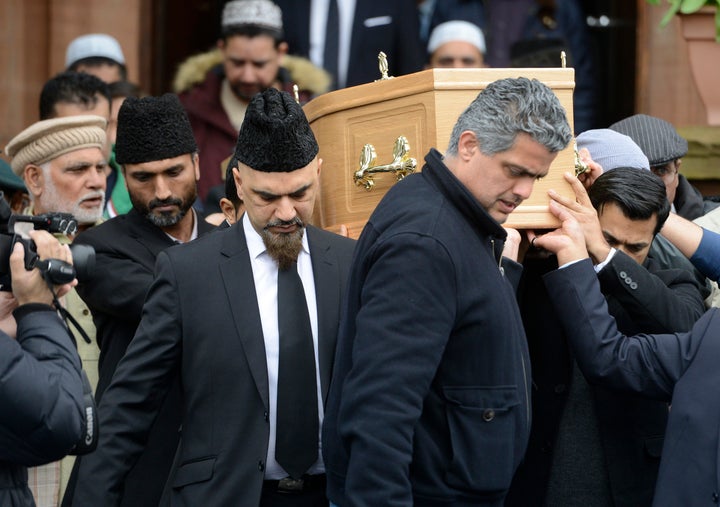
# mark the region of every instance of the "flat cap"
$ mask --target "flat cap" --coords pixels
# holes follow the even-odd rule
[[[651,167],[664,165],[687,154],[688,150],[688,141],[681,137],[670,123],[659,118],[643,114],[636,114],[612,124],[609,128],[628,136],[639,146],[648,158]]]
[[[0,158],[0,190],[5,191],[13,191],[20,190],[25,191],[26,187],[22,179],[19,178],[12,170],[10,165]]]
[[[6,154],[12,158],[11,166],[16,175],[21,177],[27,164],[41,165],[63,154],[82,149],[92,147],[103,149],[106,141],[106,120],[100,116],[88,115],[73,116],[56,118],[37,122],[25,129],[11,140],[5,148]]]

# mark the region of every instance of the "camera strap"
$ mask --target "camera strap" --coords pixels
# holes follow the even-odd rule
[[[67,326],[69,320],[73,326],[80,334],[86,343],[91,344],[92,342],[86,332],[79,323],[72,315],[69,311],[60,305],[55,297],[55,305],[59,312],[61,316],[65,321]],[[70,330],[68,324],[68,331],[72,334]],[[74,335],[72,340],[75,340]]]
[[[77,456],[87,454],[95,450],[97,446],[99,437],[99,426],[97,408],[93,393],[93,389],[85,371],[80,369],[83,391],[83,402],[82,437],[68,454]],[[54,304],[56,309],[65,323],[67,331],[76,347],[77,347],[77,341],[69,326],[68,321],[70,321],[86,342],[90,344],[91,340],[85,331],[75,318],[60,304],[52,282],[48,276],[44,276],[53,297]]]

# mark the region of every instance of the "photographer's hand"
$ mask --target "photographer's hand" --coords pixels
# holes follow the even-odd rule
[[[53,296],[39,269],[34,269],[29,271],[25,269],[24,258],[24,248],[22,244],[16,242],[10,260],[10,264],[13,287],[13,293],[19,305],[30,303],[40,303],[53,305]],[[46,231],[34,230],[28,233],[36,245],[37,254],[41,260],[54,259],[72,263],[72,256],[68,246],[60,244],[56,238]],[[78,281],[74,280],[71,284],[56,286],[54,289],[58,297],[64,296]]]

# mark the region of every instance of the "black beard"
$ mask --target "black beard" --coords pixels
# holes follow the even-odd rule
[[[268,223],[262,231],[261,236],[269,256],[276,261],[280,270],[288,269],[297,260],[302,247],[302,240],[305,228],[305,225],[298,216],[289,221],[276,221]],[[295,231],[291,233],[273,233],[268,229],[272,227],[292,225],[296,224],[299,228]]]
[[[180,222],[191,208],[196,198],[197,194],[196,189],[185,195],[183,199],[176,197],[172,197],[164,200],[154,199],[147,204],[137,201],[131,193],[129,195],[134,208],[151,223],[159,228],[163,228],[173,226]],[[174,213],[170,212],[162,213],[154,213],[153,210],[159,206],[172,205],[178,206],[178,211]]]

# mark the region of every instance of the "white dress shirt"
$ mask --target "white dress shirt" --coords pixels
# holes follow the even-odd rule
[[[277,389],[279,354],[279,344],[277,290],[278,269],[277,264],[268,254],[262,239],[250,222],[248,215],[243,215],[243,226],[249,253],[263,333],[268,376],[270,412],[269,416],[270,432],[265,470],[265,479],[272,480],[282,479],[289,476],[275,460],[275,451],[277,411]],[[298,272],[303,284],[313,336],[316,371],[317,397],[319,420],[319,428],[321,428],[324,415],[318,365],[318,330],[317,307],[314,279],[306,232],[302,240],[303,245],[297,261]],[[308,470],[309,474],[324,473],[324,465],[322,461],[320,431],[318,437],[318,461]]]
[[[347,79],[353,24],[355,13],[356,0],[337,0],[339,21],[338,73],[337,80],[339,89],[345,87]],[[326,29],[330,0],[312,0],[310,16],[310,42],[309,55],[310,59],[315,65],[325,68],[324,55]]]

